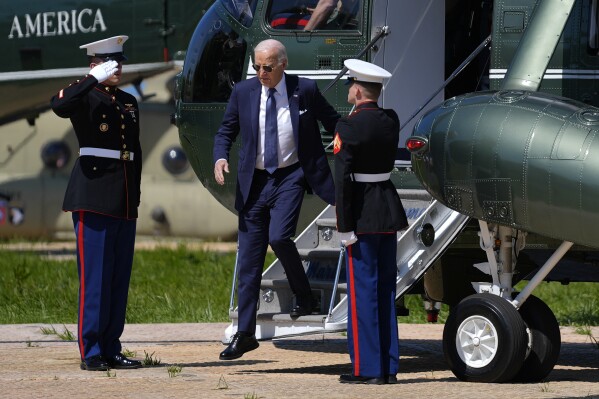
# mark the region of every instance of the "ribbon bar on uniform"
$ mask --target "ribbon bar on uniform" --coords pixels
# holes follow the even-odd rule
[[[134,153],[129,151],[110,150],[108,149],[88,147],[84,147],[79,149],[79,156],[92,156],[130,161],[133,161],[134,157]]]
[[[381,182],[386,181],[390,179],[391,172],[386,172],[388,173],[369,174],[359,173],[352,173],[353,181],[359,182],[370,183]]]

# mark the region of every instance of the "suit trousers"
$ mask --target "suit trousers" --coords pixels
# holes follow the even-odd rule
[[[124,329],[128,292],[133,259],[136,228],[136,220],[122,219],[90,212],[79,211],[72,213],[77,245],[77,261],[80,284],[79,293],[78,342],[82,360],[97,355],[109,357],[122,352],[121,344],[119,339]]]
[[[292,239],[295,234],[306,185],[302,168],[297,164],[278,169],[271,174],[263,170],[255,170],[248,199],[243,209],[239,212],[238,259],[239,277],[238,282],[238,331],[254,334],[256,329],[256,309],[259,299],[260,285],[267,248],[269,244],[285,270],[290,286],[300,305],[310,306],[311,296],[311,289],[295,244]]]
[[[395,305],[396,282],[397,268],[396,263],[397,243],[396,234],[359,234],[357,242],[347,248],[346,257],[346,272],[348,287],[348,347],[354,375],[366,377],[384,377],[398,372],[399,351],[398,344],[398,328]]]

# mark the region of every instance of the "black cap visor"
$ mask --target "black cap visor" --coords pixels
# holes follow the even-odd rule
[[[118,62],[122,62],[127,60],[127,57],[122,52],[118,52],[116,53],[96,54],[92,57],[96,57],[102,59],[106,62],[107,61],[113,60]]]

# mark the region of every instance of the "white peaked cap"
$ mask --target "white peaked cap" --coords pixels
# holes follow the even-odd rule
[[[87,56],[92,56],[109,57],[107,56],[122,54],[123,52],[123,45],[128,38],[128,36],[124,35],[120,35],[86,44],[80,46],[80,49],[87,49]]]
[[[350,80],[353,80],[362,82],[383,83],[385,79],[392,76],[390,72],[374,64],[357,59],[348,59],[344,61],[344,65],[348,68]]]

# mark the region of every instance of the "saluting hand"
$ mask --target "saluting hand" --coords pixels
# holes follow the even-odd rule
[[[225,180],[224,177],[223,171],[227,173],[229,173],[229,168],[227,160],[223,159],[219,159],[215,164],[214,169],[214,174],[216,182],[220,185],[224,185]]]
[[[107,80],[115,74],[118,70],[118,61],[111,60],[98,65],[97,65],[90,70],[89,74],[93,76],[97,79],[99,83],[101,83]]]

